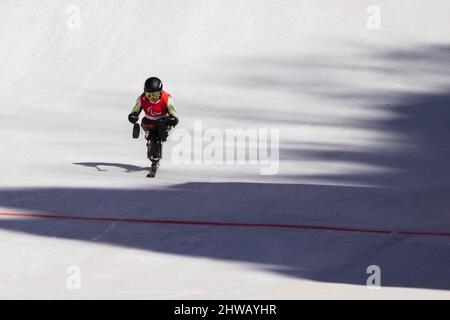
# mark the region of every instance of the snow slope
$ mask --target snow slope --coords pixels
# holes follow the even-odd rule
[[[446,0],[346,1],[304,0],[177,1],[129,0],[63,1],[39,0],[0,0],[0,213],[28,213],[74,217],[190,221],[250,224],[292,224],[344,229],[332,230],[268,227],[135,223],[125,221],[69,220],[0,214],[0,298],[125,298],[152,299],[189,298],[284,299],[335,298],[359,299],[422,298],[450,298],[450,229],[449,112],[450,5]],[[175,164],[170,159],[177,142],[169,139],[164,150],[165,157],[155,180],[146,180],[145,140],[133,140],[127,117],[147,77],[159,76],[174,99],[181,121],[175,132],[192,132],[199,120],[204,129],[247,129],[280,130],[278,174],[260,175],[260,165],[214,164]],[[381,290],[369,290],[366,286],[370,264],[381,268]],[[68,267],[74,265],[81,269],[81,289],[67,289]],[[381,10],[381,28],[373,30],[365,26],[374,4]],[[351,232],[346,229],[371,229],[371,233]],[[405,231],[424,233],[406,237]]]

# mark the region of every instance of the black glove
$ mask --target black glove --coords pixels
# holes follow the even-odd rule
[[[167,125],[168,125],[172,127],[174,127],[179,123],[179,119],[175,117],[168,117],[167,119],[167,123],[166,121]]]
[[[174,117],[168,116],[169,117],[165,117],[158,120],[159,125],[174,127],[178,124],[179,120],[178,119]]]
[[[139,118],[139,115],[136,113],[133,112],[129,114],[128,117],[129,122],[133,123],[133,124],[137,122]]]

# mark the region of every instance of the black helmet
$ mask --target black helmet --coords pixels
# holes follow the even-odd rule
[[[157,92],[162,91],[163,87],[162,81],[159,78],[155,77],[150,77],[145,81],[144,90],[146,92]]]

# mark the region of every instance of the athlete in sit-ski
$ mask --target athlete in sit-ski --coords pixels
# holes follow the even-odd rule
[[[159,164],[162,154],[162,142],[166,141],[170,129],[178,124],[178,117],[171,97],[169,93],[163,91],[163,85],[160,79],[152,77],[145,81],[144,92],[137,98],[136,103],[128,117],[129,121],[134,124],[139,121],[139,114],[144,110],[144,116],[141,122],[141,126],[146,135],[147,143],[147,157],[153,163],[148,177],[153,177]]]

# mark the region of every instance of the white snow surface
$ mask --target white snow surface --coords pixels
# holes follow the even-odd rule
[[[131,223],[120,221],[67,220],[0,215],[0,298],[23,299],[450,299],[450,236],[398,235],[402,231],[450,233],[450,170],[448,165],[450,133],[450,3],[446,0],[334,0],[238,0],[234,1],[184,0],[0,0],[0,212],[74,216],[266,224],[293,224],[394,231],[390,234],[254,227]],[[156,179],[145,179],[148,163],[143,137],[133,141],[127,117],[146,77],[159,76],[173,97],[181,121],[176,130],[192,131],[197,120],[206,129],[276,129],[280,131],[278,175],[260,175],[259,165],[237,164],[178,164],[171,162],[171,152],[177,142],[170,139],[164,146],[164,157]],[[377,290],[366,287],[369,265],[380,266],[382,287]],[[70,265],[80,267],[80,289],[68,287]],[[366,27],[374,6],[380,8],[380,30]]]

